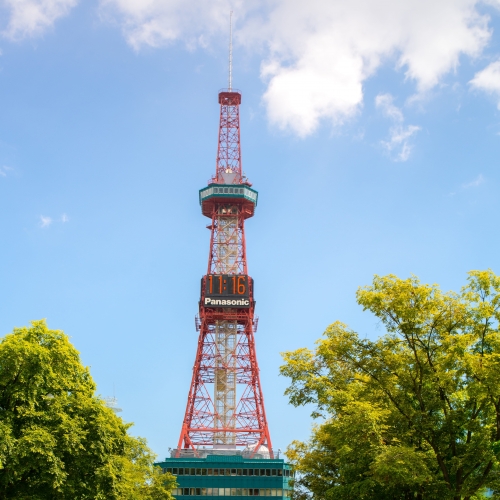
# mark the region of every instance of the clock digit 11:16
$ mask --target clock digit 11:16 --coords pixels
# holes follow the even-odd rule
[[[248,275],[213,275],[211,274],[206,276],[206,295],[213,295],[224,296],[229,295],[234,296],[245,297],[249,297],[248,282]]]

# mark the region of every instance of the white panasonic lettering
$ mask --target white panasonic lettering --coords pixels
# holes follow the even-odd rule
[[[250,299],[239,299],[235,300],[227,299],[215,299],[208,297],[204,297],[204,305],[209,306],[250,306]]]

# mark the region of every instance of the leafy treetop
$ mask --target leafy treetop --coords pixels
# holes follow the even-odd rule
[[[0,341],[0,498],[40,500],[77,499],[172,500],[171,492],[175,485],[175,478],[152,465],[155,457],[148,448],[144,439],[131,437],[128,433],[130,425],[125,423],[94,394],[96,388],[88,369],[82,366],[78,353],[62,331],[48,329],[44,320],[32,322],[31,327],[17,328]]]
[[[441,500],[478,498],[487,488],[494,493],[500,490],[500,331],[500,278],[490,271],[471,271],[466,285],[459,293],[443,293],[438,286],[422,284],[416,277],[401,280],[395,276],[375,276],[372,285],[359,289],[357,295],[358,303],[377,317],[385,327],[387,333],[375,341],[363,339],[339,321],[330,325],[314,350],[302,349],[285,353],[281,373],[292,380],[286,392],[293,405],[315,404],[314,416],[323,416],[326,420],[316,426],[309,443],[294,442],[286,452],[298,471],[297,497],[313,495],[319,499],[392,499],[437,498]]]

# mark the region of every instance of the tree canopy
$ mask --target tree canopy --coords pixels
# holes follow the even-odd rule
[[[79,354],[62,331],[49,330],[44,320],[32,322],[29,328],[17,328],[0,341],[0,498],[40,500],[77,499],[172,500],[171,492],[175,484],[175,478],[153,466],[155,456],[148,448],[144,439],[132,437],[127,433],[130,425],[125,423],[95,395],[96,388],[88,369],[81,365]]]
[[[372,285],[357,290],[357,301],[364,309],[373,313],[385,328],[385,334],[376,340],[364,339],[339,321],[329,326],[313,351],[305,348],[285,353],[281,373],[292,380],[287,393],[293,405],[315,404],[314,417],[324,417],[314,428],[309,442],[293,442],[287,452],[298,473],[296,484],[298,496],[313,496],[318,499],[470,499],[479,497],[487,490],[496,496],[500,489],[499,461],[500,457],[500,278],[489,271],[471,271],[466,285],[460,292],[442,292],[438,286],[423,284],[415,277],[400,279],[393,275],[375,276]]]

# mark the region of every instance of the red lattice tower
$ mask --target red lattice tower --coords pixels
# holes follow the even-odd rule
[[[196,323],[199,339],[185,414],[177,450],[177,457],[183,448],[195,451],[200,447],[231,450],[243,447],[252,454],[267,448],[272,458],[272,447],[265,412],[254,338],[257,327],[257,319],[254,314],[254,282],[248,274],[244,226],[245,220],[254,215],[258,194],[243,175],[241,161],[239,110],[242,94],[231,89],[219,92],[220,120],[216,172],[206,188],[200,189],[200,202],[203,214],[211,220],[209,227],[211,234],[207,274],[202,278],[198,317]]]

